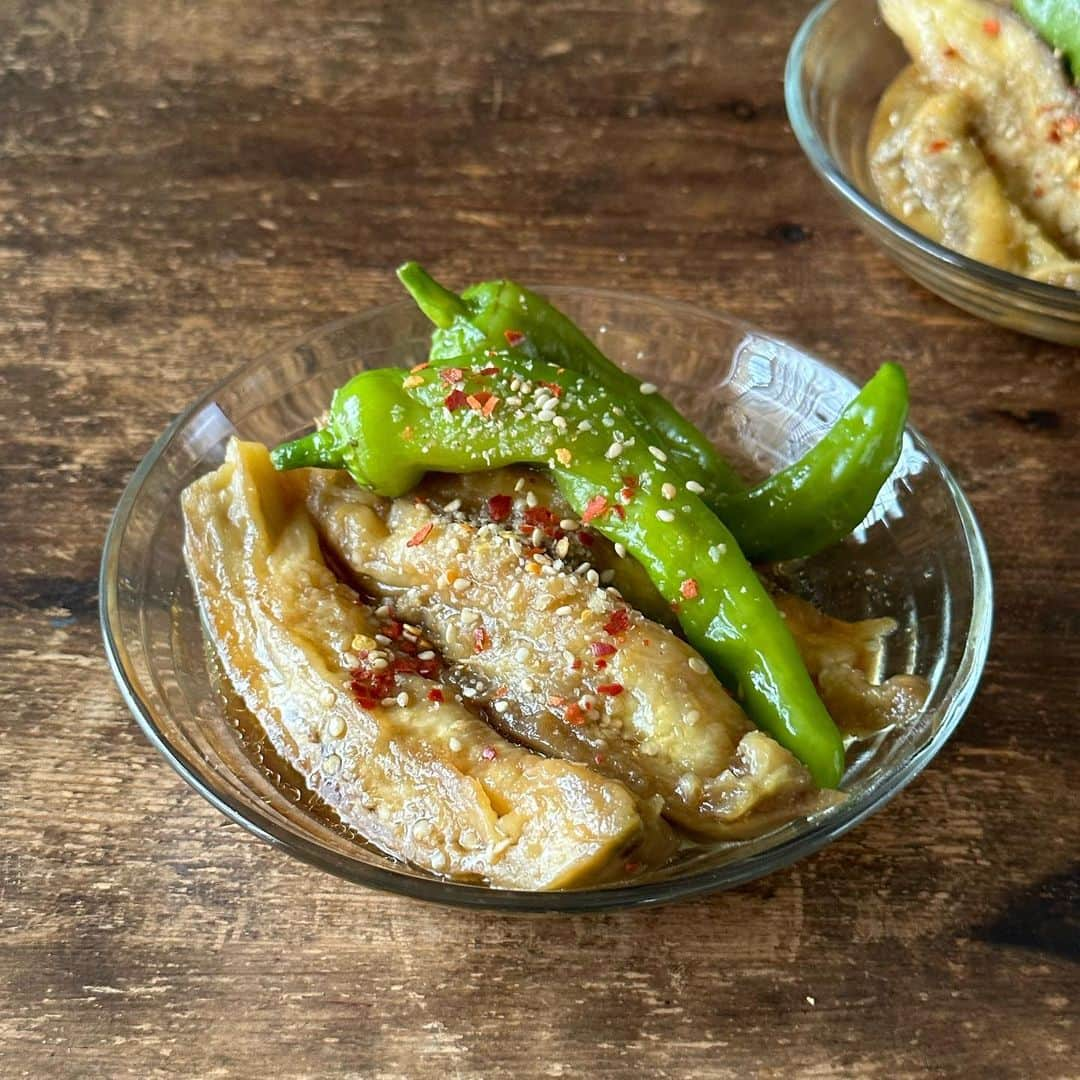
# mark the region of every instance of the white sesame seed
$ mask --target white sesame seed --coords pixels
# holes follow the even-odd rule
[[[374,670],[379,671],[386,669],[388,666],[388,661],[382,657],[377,657],[371,660],[371,666]]]
[[[648,447],[649,453],[658,461],[663,462],[667,462],[667,456],[665,452],[656,446],[650,445]]]
[[[664,509],[656,510],[656,516],[658,520],[669,524],[675,520],[675,514],[670,510]]]
[[[537,526],[533,531],[530,538],[533,546],[538,547],[542,545],[544,537],[543,531]]]
[[[694,480],[688,480],[685,485],[687,490],[698,495],[703,494],[705,490],[704,486]]]
[[[390,612],[390,608],[388,604],[383,604],[375,609],[374,613],[377,617],[384,618],[389,616]]]
[[[451,736],[448,740],[448,747],[453,752],[458,752],[462,749],[463,745],[460,739],[455,736]]]
[[[563,605],[555,609],[554,614],[561,617],[569,616],[573,610],[571,605]]]
[[[326,775],[334,775],[339,770],[341,763],[341,758],[335,753],[329,753],[323,759],[321,765],[322,772]]]
[[[676,487],[671,482],[665,482],[661,488],[661,493],[664,498],[668,500],[673,500],[677,493]]]
[[[463,696],[469,699],[475,698],[477,691],[475,687],[469,686],[465,686],[462,690]]]
[[[579,528],[579,524],[575,519],[565,518],[559,522],[559,527],[566,532],[571,532],[575,531]]]
[[[708,550],[709,556],[714,562],[719,561],[720,557],[727,553],[727,545],[722,543],[711,546]]]
[[[382,699],[380,703],[382,707],[392,707],[395,703],[395,699],[392,697],[387,697]]]
[[[579,431],[587,431],[592,430],[593,425],[589,419],[584,419],[579,422],[577,426]]]
[[[556,544],[556,552],[560,558],[564,558],[569,552],[569,539],[563,536]]]
[[[382,645],[388,645],[391,643],[391,639],[387,636],[380,633],[375,635],[375,641]]]
[[[561,416],[555,416],[552,421],[553,425],[559,430],[564,432],[567,428],[567,422],[565,418]]]
[[[643,382],[639,388],[640,392],[644,395],[648,395],[655,394],[659,388],[656,385],[650,382]]]
[[[536,682],[530,677],[526,676],[521,682],[521,687],[524,692],[530,693],[536,691]]]
[[[470,582],[467,578],[461,577],[455,580],[452,587],[454,592],[461,594],[468,592],[470,588]]]
[[[343,718],[339,716],[333,716],[329,721],[327,727],[328,734],[333,738],[339,738],[345,734],[346,730],[346,724]]]
[[[618,557],[622,558],[626,558],[626,549],[624,545],[617,541],[614,545],[614,549]]]
[[[319,702],[322,707],[329,708],[333,706],[337,699],[337,694],[331,687],[324,687],[319,696]]]
[[[448,857],[445,852],[440,849],[436,849],[431,854],[430,859],[432,869],[436,872],[440,872],[445,869],[448,864]]]
[[[500,715],[505,713],[509,708],[509,702],[502,699],[494,701],[494,710]]]
[[[567,649],[563,649],[563,657],[567,664],[572,666],[576,659],[576,658],[572,652]]]
[[[410,702],[409,694],[403,691],[396,696],[396,704],[401,708],[406,708]]]
[[[685,721],[690,727],[695,725],[701,720],[701,714],[699,710],[695,709],[689,709],[685,715]]]
[[[520,582],[515,580],[511,585],[507,593],[507,600],[512,601],[520,594],[522,586]]]
[[[595,587],[595,586],[599,585],[600,579],[598,572],[594,569],[590,569],[586,574],[586,579],[589,584]]]
[[[539,502],[535,492],[530,490],[526,495],[526,499],[525,499],[527,507],[531,508],[535,508]]]
[[[624,449],[623,444],[614,440],[610,445],[605,453],[605,457],[610,460],[616,458],[622,454]]]
[[[435,659],[435,652],[431,650],[426,650],[418,653],[418,659],[425,661],[429,661]]]
[[[525,477],[520,477],[516,482],[514,486],[514,491],[519,492],[523,490],[525,486]]]
[[[698,657],[693,656],[688,659],[688,666],[695,672],[699,674],[706,674],[709,670],[708,665]]]
[[[518,663],[524,663],[528,661],[531,655],[531,652],[529,648],[525,646],[520,646],[515,650],[514,657]]]
[[[447,513],[454,513],[461,509],[461,499],[455,498],[444,507],[444,511]]]

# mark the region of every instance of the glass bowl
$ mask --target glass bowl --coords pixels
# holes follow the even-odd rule
[[[794,587],[838,616],[853,618],[890,614],[900,622],[885,655],[886,673],[913,672],[925,677],[932,688],[925,708],[913,722],[851,746],[844,783],[849,799],[824,813],[788,824],[757,840],[687,850],[677,863],[633,884],[546,893],[495,889],[443,880],[402,864],[348,835],[251,740],[216,688],[182,556],[181,490],[197,476],[219,465],[231,434],[273,444],[309,429],[337,386],[364,366],[411,365],[426,355],[430,326],[409,300],[342,320],[248,364],[199,398],[170,425],[138,467],[120,500],[105,543],[100,582],[101,616],[106,649],[121,692],[147,736],[188,783],[234,821],[293,856],[358,883],[439,902],[516,911],[582,911],[646,905],[738,885],[807,855],[844,833],[902,789],[936,754],[967,708],[984,664],[991,625],[991,579],[986,551],[970,506],[946,468],[917,432],[908,430],[897,469],[862,526],[842,546],[786,569]],[[550,288],[544,291],[596,339],[614,360],[660,385],[731,455],[755,473],[781,468],[814,444],[856,391],[849,379],[798,349],[729,318],[666,301],[593,290]]]
[[[866,148],[873,116],[883,92],[909,60],[901,43],[879,16],[876,0],[823,0],[810,14],[795,37],[789,53],[785,77],[786,106],[793,131],[816,172],[842,201],[852,218],[911,277],[952,304],[993,323],[1037,337],[1072,345],[1080,345],[1080,293],[1035,281],[989,266],[947,249],[915,231],[880,207],[870,174]]]

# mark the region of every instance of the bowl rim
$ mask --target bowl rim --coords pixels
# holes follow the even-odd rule
[[[335,852],[277,823],[268,815],[205,782],[194,763],[165,735],[150,706],[140,695],[133,665],[119,626],[118,560],[126,529],[146,481],[169,445],[191,418],[228,387],[288,350],[347,326],[378,319],[413,304],[407,299],[371,308],[316,327],[292,341],[273,346],[238,367],[193,400],[168,425],[146,453],[125,486],[106,532],[99,575],[99,615],[107,660],[124,701],[149,741],[188,785],[232,821],[264,841],[306,863],[355,883],[434,903],[512,913],[584,913],[647,907],[738,886],[794,863],[848,832],[902,791],[937,754],[958,725],[976,692],[988,654],[993,618],[993,582],[988,552],[971,504],[946,465],[918,431],[908,424],[905,432],[943,480],[961,523],[972,582],[972,602],[966,642],[955,673],[939,706],[941,722],[936,734],[892,773],[877,777],[833,811],[806,820],[799,832],[742,859],[663,881],[549,892],[503,889],[450,881],[372,865]],[[551,296],[596,296],[620,302],[655,306],[736,327],[798,351],[850,384],[846,375],[819,357],[727,314],[682,302],[616,290],[566,286],[539,286]]]
[[[946,265],[1000,292],[1019,293],[1027,300],[1040,306],[1080,313],[1080,292],[1041,282],[995,267],[952,250],[921,234],[862,193],[848,177],[820,135],[812,119],[802,84],[802,73],[807,51],[822,21],[843,0],[819,0],[799,28],[788,51],[784,74],[785,105],[793,133],[813,168],[840,197],[850,203],[866,217],[930,259]]]

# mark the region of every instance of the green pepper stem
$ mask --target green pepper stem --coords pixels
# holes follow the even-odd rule
[[[447,289],[432,278],[418,263],[410,261],[402,265],[395,273],[425,315],[440,329],[449,329],[457,317],[467,318],[470,313],[468,307],[461,297]]]
[[[305,467],[344,468],[344,461],[333,432],[329,429],[323,428],[290,442],[281,444],[271,451],[271,459],[275,468],[282,471]]]

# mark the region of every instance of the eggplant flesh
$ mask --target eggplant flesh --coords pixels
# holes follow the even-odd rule
[[[230,683],[260,723],[277,751],[300,772],[308,786],[349,825],[385,852],[434,873],[513,889],[558,889],[626,877],[627,861],[646,866],[665,862],[675,845],[671,831],[657,816],[657,805],[637,798],[625,785],[576,763],[538,755],[501,737],[470,707],[457,700],[452,684],[408,671],[396,675],[392,697],[362,708],[350,687],[361,655],[380,631],[379,618],[327,565],[295,477],[275,472],[264,446],[232,441],[222,467],[196,481],[184,492],[185,556],[207,632]]]
[[[818,792],[802,764],[751,723],[689,644],[613,596],[595,576],[570,571],[562,559],[537,552],[531,540],[493,520],[479,526],[464,518],[486,504],[486,481],[468,478],[439,511],[432,506],[456,487],[444,478],[404,499],[385,500],[358,487],[344,474],[311,470],[307,475],[309,510],[327,546],[362,586],[389,600],[399,617],[421,625],[444,656],[469,675],[459,691],[464,698],[485,703],[493,722],[517,742],[548,755],[575,760],[622,781],[643,799],[661,798],[666,817],[695,835],[723,839],[744,838],[837,801],[837,794]],[[566,537],[577,530],[566,520]]]

